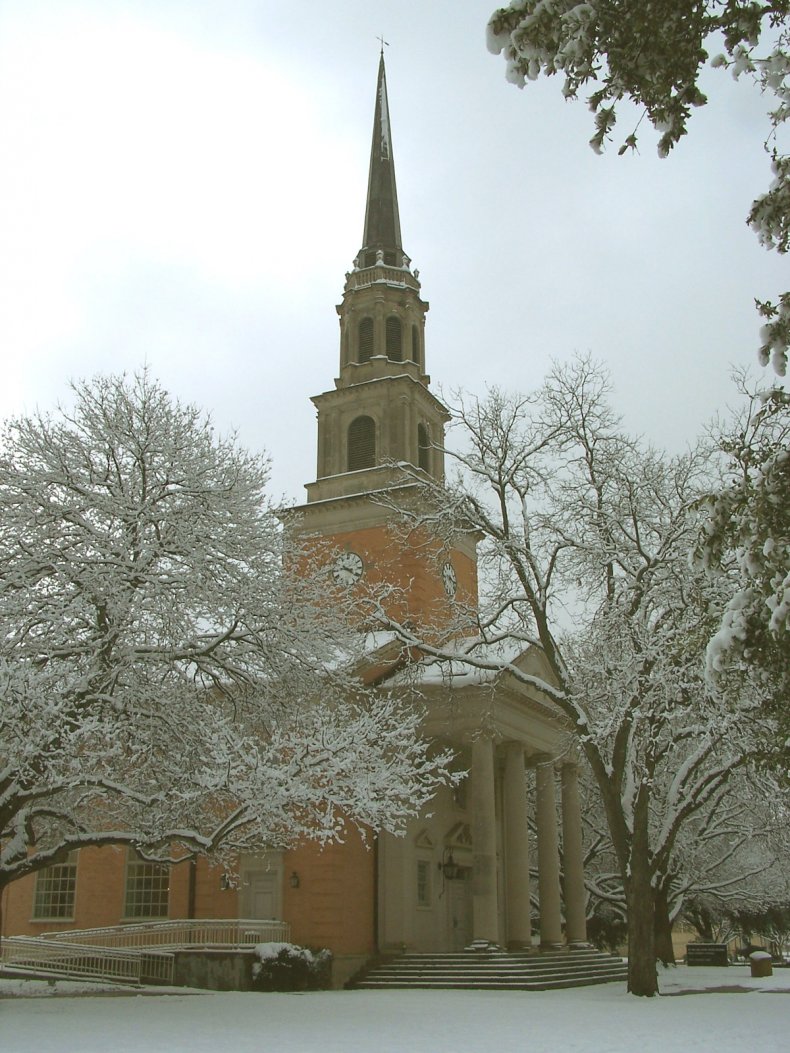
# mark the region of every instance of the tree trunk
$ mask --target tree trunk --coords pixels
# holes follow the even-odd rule
[[[628,914],[628,991],[636,996],[652,997],[658,993],[655,947],[655,891],[651,883],[651,875],[646,851],[637,852],[639,838],[635,837],[631,857],[631,871],[626,884],[626,894]]]
[[[655,890],[654,913],[655,956],[665,965],[675,964],[675,958],[672,937],[672,923],[670,919],[668,902],[669,890],[665,884]]]
[[[0,952],[2,952],[4,925],[3,906],[7,884],[0,884]]]

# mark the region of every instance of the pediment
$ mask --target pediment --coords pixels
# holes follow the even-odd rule
[[[472,837],[470,824],[465,822],[459,821],[452,826],[447,832],[444,838],[444,843],[447,848],[470,848],[472,845]]]
[[[432,850],[435,846],[435,842],[428,832],[427,828],[423,828],[414,838],[415,847]]]

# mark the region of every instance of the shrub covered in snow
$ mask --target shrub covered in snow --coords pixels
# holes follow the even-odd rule
[[[290,943],[271,942],[255,945],[256,960],[252,965],[253,988],[262,991],[296,991],[328,989],[331,985],[332,962],[333,958],[331,951],[324,949],[316,951]]]

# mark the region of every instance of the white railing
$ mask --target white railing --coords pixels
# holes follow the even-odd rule
[[[6,937],[0,946],[0,964],[17,971],[76,979],[92,979],[135,984],[153,982],[172,984],[174,959],[172,954],[157,952],[152,953],[126,952],[110,947],[85,945],[36,937]]]
[[[237,947],[267,942],[290,942],[290,927],[287,923],[273,919],[175,919],[79,930],[67,930],[42,934],[41,939],[61,943],[76,943],[81,945],[109,948],[126,948],[140,950],[151,948],[170,950],[189,948]]]
[[[0,963],[16,970],[75,979],[100,979],[116,982],[173,984],[175,950],[245,947],[268,942],[290,942],[290,928],[287,923],[272,919],[176,919],[80,930],[67,930],[45,933],[38,937],[6,937],[0,945]]]
[[[346,282],[346,288],[353,289],[365,288],[377,283],[382,282],[395,285],[406,286],[419,291],[420,285],[418,281],[410,271],[388,265],[375,265],[349,273]]]

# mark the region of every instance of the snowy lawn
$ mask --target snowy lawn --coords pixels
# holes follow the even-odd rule
[[[752,980],[746,965],[719,969],[679,967],[661,974],[664,997],[647,1001],[628,996],[620,984],[538,993],[464,991],[325,992],[302,994],[218,993],[108,995],[89,985],[9,980],[0,983],[0,1046],[4,1053],[153,1053],[177,1051],[251,1053],[274,1048],[280,1053],[449,1053],[484,1050],[506,1053],[528,1049],[540,1053],[553,1047],[570,1053],[665,1053],[669,1049],[703,1053],[724,1049],[786,1049],[790,1024],[790,970],[776,970],[771,978]],[[24,997],[38,991],[42,997]]]

